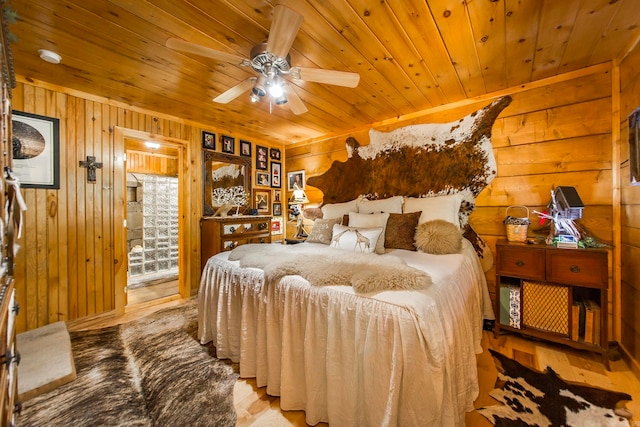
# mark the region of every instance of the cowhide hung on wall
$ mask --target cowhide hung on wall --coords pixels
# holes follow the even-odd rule
[[[505,96],[478,110],[454,122],[443,124],[424,124],[407,126],[385,133],[370,129],[370,145],[362,146],[351,136],[345,141],[349,159],[345,162],[334,162],[324,174],[309,178],[307,183],[324,191],[324,204],[349,201],[363,195],[372,198],[383,198],[398,195],[417,197],[460,193],[464,196],[460,216],[461,226],[465,226],[475,206],[475,198],[493,179],[497,172],[491,142],[491,129],[497,117],[511,103],[511,97]]]

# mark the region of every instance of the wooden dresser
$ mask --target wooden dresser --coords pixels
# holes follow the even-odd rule
[[[11,169],[13,165],[12,153],[13,149],[12,136],[11,91],[16,86],[6,14],[9,8],[4,5],[0,10],[0,74],[2,82],[2,98],[0,102],[1,121],[0,126],[0,143],[3,147],[0,151],[0,165],[2,188],[0,192],[0,217],[2,221],[0,244],[0,389],[0,427],[16,425],[16,414],[20,411],[21,405],[18,401],[18,364],[20,359],[16,346],[16,318],[18,311],[13,274],[15,250],[14,240],[19,223],[20,213],[18,198],[22,201],[19,188],[11,184],[14,177]]]
[[[16,348],[15,316],[17,315],[18,308],[15,298],[14,284],[12,279],[9,275],[0,286],[0,357],[2,364],[0,371],[0,426],[11,426],[15,425],[15,419],[14,411],[17,406],[18,412],[20,405],[16,400],[18,395],[18,386],[17,377],[20,358]]]
[[[601,353],[607,363],[608,333],[608,251],[603,249],[562,249],[544,245],[535,245],[498,241],[496,245],[496,301],[494,309],[497,317],[495,329],[496,335],[502,330],[568,345],[574,348]]]
[[[250,243],[271,243],[271,216],[266,216],[238,216],[216,217],[203,217],[201,220],[201,269],[203,269],[208,259],[219,252],[228,251],[240,245]]]

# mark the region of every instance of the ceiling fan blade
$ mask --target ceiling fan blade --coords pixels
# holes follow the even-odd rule
[[[200,45],[175,38],[170,38],[165,42],[166,46],[172,49],[190,53],[213,59],[238,65],[247,65],[248,60],[242,57],[213,49]]]
[[[274,15],[267,42],[267,51],[281,58],[286,58],[303,21],[303,16],[291,9],[283,5],[276,5],[274,9]]]
[[[285,92],[287,99],[287,104],[286,104],[289,108],[294,114],[299,115],[304,113],[308,111],[307,107],[305,105],[290,85],[285,84]]]
[[[328,84],[354,88],[359,84],[360,77],[358,73],[340,71],[324,69],[297,67],[292,67],[289,74],[294,78],[306,81]]]
[[[215,98],[214,97],[213,101],[219,103],[224,104],[228,103],[252,88],[256,80],[256,77],[252,77],[247,79],[232,87]]]

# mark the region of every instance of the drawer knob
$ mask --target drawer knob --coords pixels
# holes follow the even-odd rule
[[[579,273],[581,270],[579,266],[575,265],[571,265],[569,269],[572,273]]]
[[[521,267],[523,267],[525,264],[525,262],[521,260],[518,260],[515,262],[516,266]]]

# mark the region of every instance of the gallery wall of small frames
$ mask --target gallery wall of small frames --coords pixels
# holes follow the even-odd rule
[[[202,151],[216,151],[230,155],[248,158],[254,166],[254,172],[252,178],[252,198],[249,202],[251,208],[261,214],[272,215],[272,236],[284,235],[283,210],[283,205],[281,201],[282,181],[282,149],[252,143],[250,140],[240,139],[236,142],[236,138],[228,135],[217,135],[213,132],[202,131]]]

